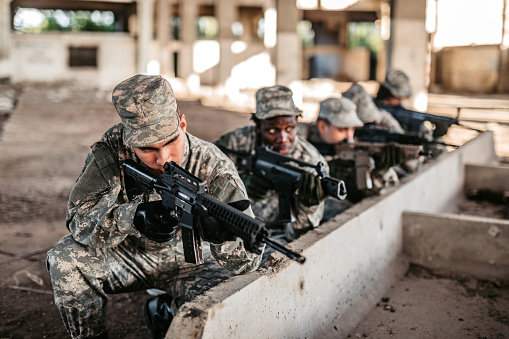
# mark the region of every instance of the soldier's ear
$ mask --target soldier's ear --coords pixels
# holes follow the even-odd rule
[[[319,131],[320,134],[322,134],[326,132],[326,127],[327,129],[328,124],[325,120],[321,119],[318,119],[317,122],[317,127]]]
[[[187,128],[187,124],[186,119],[184,114],[181,114],[179,117],[180,121],[180,125],[184,133],[185,133]]]
[[[255,124],[256,131],[259,132],[260,132],[261,128],[261,121],[255,117],[254,118],[254,114],[252,118],[252,119]]]

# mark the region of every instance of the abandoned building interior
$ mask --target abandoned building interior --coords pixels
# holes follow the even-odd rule
[[[279,84],[291,88],[304,122],[315,121],[321,100],[342,95],[354,82],[362,85],[373,97],[390,69],[400,69],[408,75],[413,91],[404,106],[417,111],[455,118],[478,131],[454,125],[443,140],[456,145],[381,195],[359,202],[287,245],[307,258],[302,266],[275,252],[270,262],[252,273],[231,278],[183,306],[172,322],[166,338],[418,338],[509,337],[509,68],[509,0],[471,1],[449,0],[0,0],[0,179],[0,264],[7,274],[0,281],[1,300],[8,307],[0,312],[0,338],[34,337],[28,331],[41,331],[47,338],[61,338],[65,333],[54,304],[42,250],[65,234],[64,213],[67,197],[92,142],[117,118],[111,103],[111,93],[116,84],[136,74],[158,74],[167,78],[182,106],[190,109],[189,119],[196,126],[192,133],[210,142],[228,129],[249,123],[249,114],[255,110],[255,92],[261,87]],[[469,325],[462,326],[464,304],[456,303],[453,311],[429,307],[435,315],[412,312],[412,299],[405,299],[406,290],[418,291],[422,305],[433,287],[407,284],[417,269],[431,280],[454,276],[443,292],[461,283],[461,293],[479,310],[472,310]],[[120,323],[112,337],[137,338],[144,319],[132,323],[128,318],[141,314],[140,304],[124,306],[144,299],[141,293],[134,298],[114,297],[113,306],[140,311],[112,316]],[[466,213],[466,192],[489,190],[502,196],[499,214],[478,209],[472,214]],[[35,200],[42,211],[27,219],[21,216]],[[438,318],[443,310],[461,319],[443,323]],[[31,316],[46,311],[55,324]],[[57,149],[59,156],[43,157],[42,151]],[[62,118],[61,127],[51,126],[51,121]],[[51,230],[45,237],[39,233],[44,226]],[[488,297],[479,289],[491,285]],[[67,147],[55,146],[65,136]],[[18,178],[21,172],[32,178]],[[38,300],[29,311],[31,300]]]

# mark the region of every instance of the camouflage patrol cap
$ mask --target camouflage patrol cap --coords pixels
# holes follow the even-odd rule
[[[391,93],[394,97],[399,98],[407,98],[412,95],[412,91],[410,85],[409,77],[402,71],[393,69],[390,69],[387,73],[383,84]]]
[[[358,117],[356,113],[356,107],[354,103],[349,99],[345,98],[328,98],[320,103],[320,107],[319,111],[318,118],[327,120],[334,126],[339,128],[358,127],[362,127],[363,125],[362,121]]]
[[[124,133],[123,137],[124,143],[127,147],[146,147],[169,139],[176,134],[180,125],[180,121],[175,96],[170,84],[164,77],[160,76],[138,74],[122,82],[115,87],[112,94],[112,101],[119,115],[124,126]]]
[[[289,88],[279,85],[269,87],[260,88],[256,93],[256,110],[255,117],[259,119],[267,119],[279,116],[300,116],[301,112],[295,105],[292,97],[293,93]]]
[[[374,102],[372,97],[368,94],[362,86],[358,84],[353,84],[347,91],[343,93],[343,97],[350,99],[357,107],[357,115],[363,123],[371,123],[380,119],[380,113]]]

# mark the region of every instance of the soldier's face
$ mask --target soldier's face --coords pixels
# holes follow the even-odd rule
[[[391,96],[389,97],[384,99],[381,103],[386,106],[397,106],[402,105],[402,104],[405,99],[403,98],[398,98]]]
[[[330,144],[334,144],[339,143],[345,140],[353,140],[355,131],[354,127],[343,128],[339,128],[332,125],[322,120],[317,123],[319,132],[321,137],[324,142]]]
[[[294,116],[281,116],[272,118],[261,120],[258,126],[259,132],[261,136],[263,145],[271,146],[274,151],[283,154],[288,154],[294,142],[297,132],[297,118]]]
[[[180,117],[180,127],[178,133],[170,139],[150,146],[139,148],[132,148],[140,160],[147,166],[161,173],[164,173],[163,166],[166,162],[174,161],[179,165],[181,165],[183,160],[185,149],[185,135],[187,124],[183,113]]]

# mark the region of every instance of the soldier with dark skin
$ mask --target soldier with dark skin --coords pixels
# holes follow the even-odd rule
[[[252,117],[255,124],[246,126],[225,134],[218,139],[215,144],[230,150],[250,154],[260,146],[265,145],[271,147],[273,151],[297,159],[314,164],[321,162],[325,164],[325,160],[311,144],[297,135],[298,118],[302,113],[295,105],[292,98],[293,92],[285,86],[276,85],[259,89],[256,94],[256,112]],[[308,185],[300,185],[295,201],[297,213],[295,222],[282,224],[278,220],[279,209],[277,192],[272,188],[272,184],[262,177],[240,171],[241,176],[245,183],[254,213],[258,218],[267,223],[275,230],[283,230],[285,241],[291,241],[311,229],[318,226],[322,218],[324,202],[324,194],[314,173],[307,171],[301,176],[301,183],[312,183]],[[280,241],[284,240],[276,237]]]
[[[177,219],[162,207],[160,194],[153,192],[140,193],[133,197],[127,195],[122,164],[127,160],[132,160],[144,167],[162,173],[164,163],[173,161],[205,182],[210,195],[239,209],[253,218],[244,185],[232,162],[213,145],[188,134],[185,114],[180,114],[170,82],[160,76],[136,75],[120,83],[113,91],[112,100],[122,122],[112,127],[91,148],[82,171],[70,194],[67,210],[66,225],[70,233],[62,238],[48,254],[47,263],[54,289],[55,303],[61,314],[65,326],[72,338],[107,338],[106,309],[109,294],[129,292],[157,288],[168,293],[148,300],[143,307],[146,320],[155,338],[163,338],[172,318],[182,304],[234,274],[240,274],[257,270],[262,256],[246,251],[242,240],[225,231],[218,222],[204,211],[198,213],[197,218],[202,239],[208,243],[203,245],[204,263],[199,265],[189,264],[184,261],[180,227]]]

